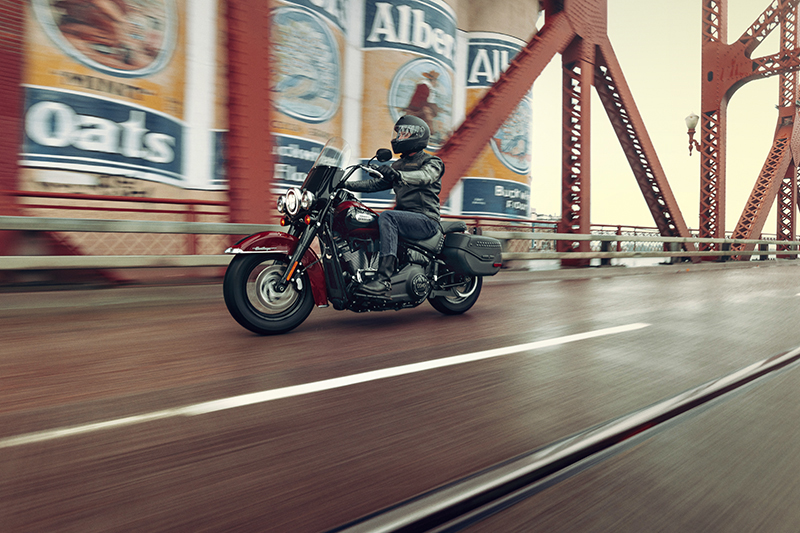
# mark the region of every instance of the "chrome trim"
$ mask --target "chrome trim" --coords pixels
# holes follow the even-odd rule
[[[285,203],[286,213],[293,216],[299,213],[300,208],[300,204],[301,194],[298,188],[290,188],[286,194],[286,199]],[[291,205],[294,204],[294,207]]]
[[[282,251],[277,248],[264,248],[253,250],[243,250],[240,248],[235,248],[231,247],[226,249],[224,253],[227,254],[261,254],[273,252],[278,251]]]
[[[300,207],[305,210],[307,210],[313,205],[316,200],[315,194],[307,190],[301,193],[300,200]]]

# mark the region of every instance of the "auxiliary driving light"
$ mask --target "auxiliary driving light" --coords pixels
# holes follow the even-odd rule
[[[282,195],[278,197],[277,202],[277,210],[280,212],[284,212],[285,202],[285,197],[286,196]]]
[[[302,209],[307,210],[311,207],[316,199],[314,194],[307,190],[303,191],[300,200],[300,205]]]

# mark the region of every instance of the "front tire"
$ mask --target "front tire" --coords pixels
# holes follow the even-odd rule
[[[453,296],[437,296],[429,299],[430,304],[438,311],[447,315],[455,315],[464,313],[474,305],[480,294],[482,286],[482,277],[478,276],[465,276],[464,284],[451,289]]]
[[[275,254],[246,254],[236,256],[231,262],[226,272],[223,283],[224,299],[229,312],[238,323],[247,329],[258,334],[267,335],[284,333],[300,325],[308,316],[313,308],[314,302],[307,274],[301,274],[280,293],[275,289],[275,285],[283,275],[288,265],[288,259],[285,255]]]

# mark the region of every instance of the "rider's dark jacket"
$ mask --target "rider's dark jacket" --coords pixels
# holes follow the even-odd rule
[[[384,177],[346,183],[346,188],[351,191],[367,193],[393,189],[396,197],[396,204],[394,209],[398,210],[422,213],[438,223],[440,216],[439,194],[441,190],[441,177],[444,172],[444,164],[441,159],[423,151],[403,157],[392,163],[391,167],[400,172],[401,179],[393,183]]]

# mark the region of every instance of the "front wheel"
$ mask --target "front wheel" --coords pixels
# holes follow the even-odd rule
[[[237,255],[231,262],[226,272],[223,283],[224,299],[229,312],[238,323],[250,331],[263,335],[284,333],[296,327],[306,319],[313,308],[314,302],[307,274],[302,274],[281,292],[277,290],[275,286],[287,268],[288,258],[284,255],[264,254]]]
[[[465,276],[463,284],[449,290],[453,295],[443,296],[437,296],[429,299],[430,304],[438,311],[444,314],[453,315],[464,313],[474,305],[480,294],[482,286],[482,277],[478,276]]]

